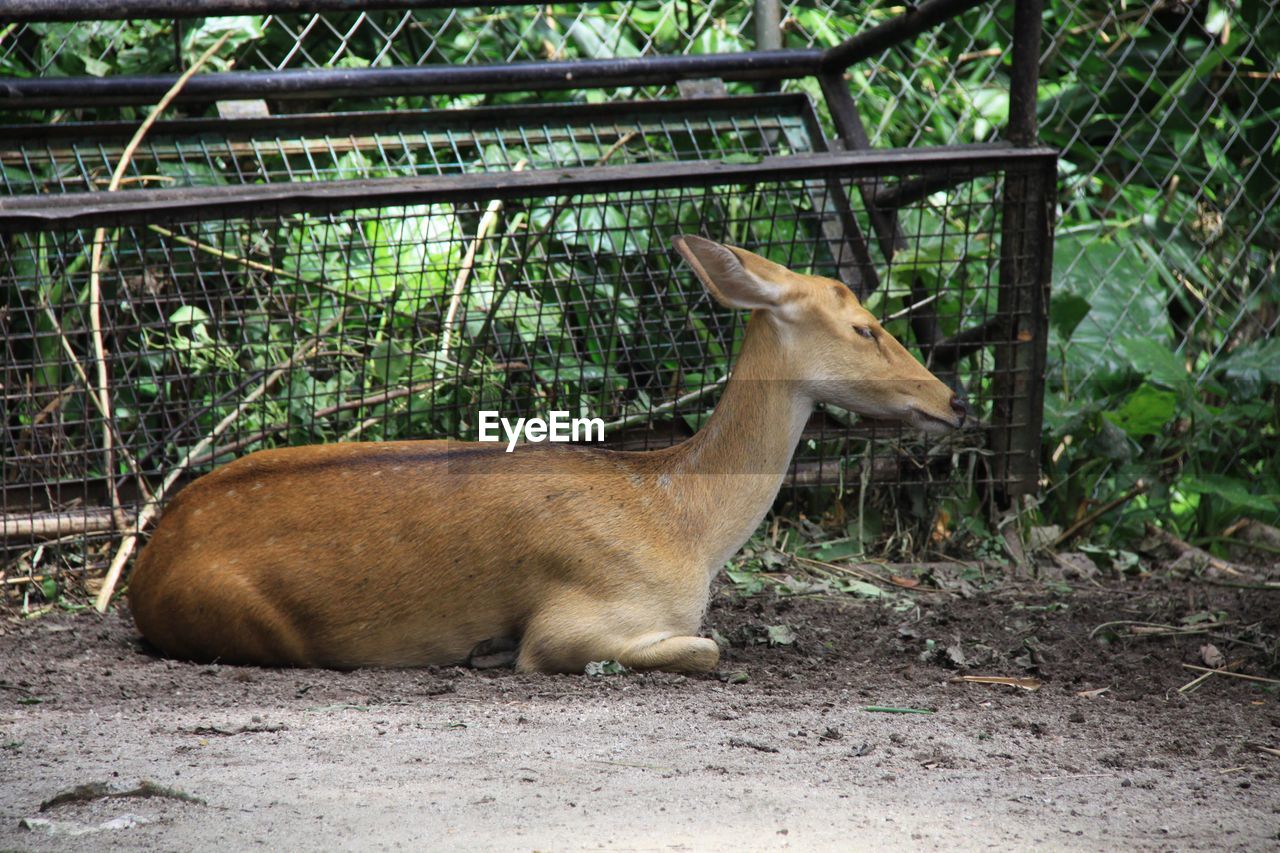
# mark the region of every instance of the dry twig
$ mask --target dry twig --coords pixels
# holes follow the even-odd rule
[[[104,412],[103,439],[104,462],[112,510],[117,517],[117,523],[123,528],[119,495],[115,477],[113,419],[111,415],[109,372],[106,358],[102,322],[101,268],[103,247],[106,241],[106,227],[98,227],[93,234],[89,275],[89,301],[90,321],[96,366],[97,384],[91,392],[98,397],[98,407]],[[113,192],[118,190],[134,154],[148,131],[186,84],[226,42],[232,34],[229,30],[204,52],[179,78],[160,100],[139,127],[122,153],[106,191]]]
[[[1183,663],[1183,668],[1206,673],[1226,676],[1249,681],[1271,684],[1280,685],[1280,680],[1244,674],[1233,672],[1226,668],[1214,669],[1191,664]]]
[[[993,685],[1002,685],[1015,687],[1030,691],[1036,691],[1042,686],[1042,682],[1038,679],[1030,677],[1009,677],[964,675],[951,678],[949,683],[973,683]]]

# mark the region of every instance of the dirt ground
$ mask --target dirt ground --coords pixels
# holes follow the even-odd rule
[[[0,621],[0,850],[417,848],[473,850],[1010,849],[1275,850],[1280,843],[1280,756],[1258,748],[1280,749],[1280,695],[1274,685],[1213,676],[1194,691],[1180,693],[1210,642],[1243,671],[1275,678],[1274,642],[1280,623],[1276,592],[1231,589],[1152,577],[1064,587],[1003,585],[967,595],[918,592],[892,601],[716,592],[708,623],[729,645],[718,675],[520,676],[508,670],[312,671],[203,666],[156,659],[141,646],[126,612]],[[1037,677],[1040,690],[951,681],[961,674]],[[161,796],[74,796],[41,808],[58,795],[92,783]],[[1117,621],[1186,625],[1191,634],[1134,635]]]

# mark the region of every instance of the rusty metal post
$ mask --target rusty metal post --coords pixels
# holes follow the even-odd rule
[[[1006,504],[1023,495],[1034,494],[1038,488],[1043,417],[1044,374],[1047,354],[1049,291],[1052,251],[1052,209],[1056,179],[1056,165],[1012,166],[1006,173],[1001,221],[1000,285],[997,312],[1005,327],[1001,342],[995,349],[993,443],[997,500]],[[1043,0],[1018,0],[1015,10],[1009,117],[1006,136],[1015,147],[1026,148],[1037,144],[1036,95],[1038,82]]]

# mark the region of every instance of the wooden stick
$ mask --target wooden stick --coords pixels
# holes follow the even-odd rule
[[[444,320],[440,356],[442,360],[448,362],[454,325],[464,290],[472,272],[478,251],[488,233],[496,223],[503,206],[501,198],[490,201],[477,227],[475,237],[468,247],[455,280],[449,306]],[[529,162],[522,158],[513,168],[513,172],[521,172]]]
[[[100,402],[99,408],[106,413],[111,412],[109,370],[106,358],[102,322],[101,268],[103,247],[106,241],[106,227],[98,227],[94,233],[91,254],[89,282],[90,296],[90,320],[97,376],[96,393]],[[113,174],[106,192],[118,191],[125,172],[134,154],[148,131],[189,80],[226,42],[232,33],[228,31],[206,50],[188,70],[184,72],[143,121],[124,150]],[[108,414],[103,423],[103,454],[111,505],[123,527],[118,489],[115,475],[113,418]]]
[[[303,277],[265,263],[230,253],[213,246],[176,233],[159,225],[148,225],[148,230],[181,244],[245,267],[251,269],[296,281],[304,285],[316,287],[349,301],[357,301],[398,315],[413,320],[417,320],[417,315],[412,312],[397,309],[385,301],[340,288],[322,281],[311,281]]]
[[[115,528],[114,515],[110,507],[57,513],[35,513],[28,515],[0,514],[0,540],[17,539],[37,537],[42,538],[62,536],[68,534],[107,531]]]
[[[1188,693],[1198,689],[1200,685],[1220,672],[1232,671],[1241,665],[1246,661],[1242,658],[1240,658],[1225,664],[1220,668],[1206,671],[1194,679],[1178,689],[1178,693]]]
[[[314,418],[322,418],[343,411],[381,404],[428,390],[440,384],[438,379],[357,398],[314,411]],[[207,463],[220,456],[240,449],[291,428],[292,424],[273,424],[228,444],[220,446],[193,460],[189,465],[196,467]]]

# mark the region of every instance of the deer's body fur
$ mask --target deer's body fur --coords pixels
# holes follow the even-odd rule
[[[501,446],[434,441],[301,447],[257,452],[200,478],[177,495],[139,559],[130,583],[130,605],[142,634],[168,655],[199,660],[334,668],[465,663],[477,648],[518,647],[517,667],[532,671],[580,671],[590,660],[613,659],[637,668],[707,671],[717,664],[716,643],[697,636],[713,575],[756,529],[775,497],[812,406],[820,399],[917,422],[927,428],[958,426],[955,396],[886,334],[870,348],[861,345],[870,316],[839,283],[795,275],[752,254],[691,237],[676,243],[714,295],[730,306],[755,309],[731,380],[713,416],[698,434],[678,446],[655,452],[625,453],[580,446],[525,445],[508,455]],[[867,350],[854,362],[896,362],[896,374],[851,376],[840,343]],[[851,395],[835,386],[886,382]],[[812,328],[814,312],[827,329]],[[798,351],[813,364],[796,365]]]

